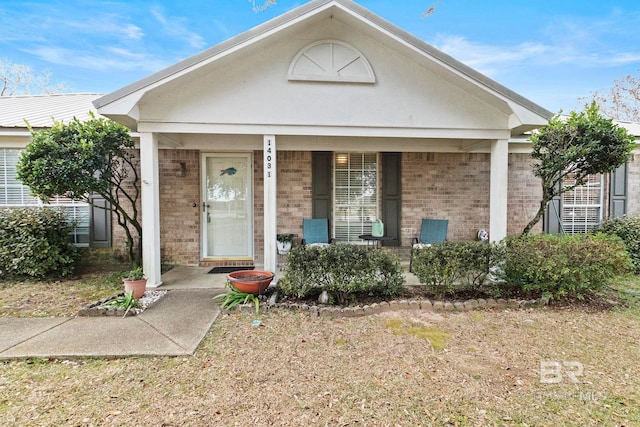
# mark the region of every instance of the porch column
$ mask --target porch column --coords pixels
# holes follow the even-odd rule
[[[490,228],[489,232],[490,240],[497,242],[503,240],[507,235],[507,222],[508,190],[507,186],[508,180],[508,140],[493,140],[491,144],[490,183]]]
[[[263,139],[264,145],[263,159],[264,181],[264,270],[269,271],[276,272],[277,260],[277,248],[276,244],[277,228],[277,175],[276,152],[276,139],[274,135],[264,135]]]
[[[158,153],[158,137],[156,133],[140,132],[140,164],[141,186],[141,210],[143,237],[142,242],[143,271],[148,280],[146,286],[156,287],[162,284],[161,277],[160,232],[160,227]]]

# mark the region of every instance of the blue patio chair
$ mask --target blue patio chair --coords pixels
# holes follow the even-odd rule
[[[409,271],[412,272],[412,263],[414,254],[416,250],[427,248],[435,244],[444,242],[447,238],[448,228],[448,220],[436,219],[422,219],[420,236],[413,239],[410,258],[410,266]]]
[[[310,245],[314,244],[319,245],[332,243],[333,239],[330,239],[329,234],[329,223],[328,219],[325,218],[321,219],[303,219],[303,234],[302,245]]]

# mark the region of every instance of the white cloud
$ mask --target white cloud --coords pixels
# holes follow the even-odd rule
[[[185,41],[186,41],[189,46],[194,49],[199,50],[203,49],[207,44],[203,37],[188,29],[185,18],[177,17],[165,17],[160,9],[155,8],[150,11],[156,20],[162,25],[165,35]]]
[[[472,42],[461,36],[439,35],[434,43],[434,46],[469,66],[489,75],[493,75],[498,73],[502,70],[525,66],[529,62],[549,55],[552,50],[552,47],[539,43],[528,42],[510,46],[504,46],[476,43]]]
[[[95,49],[89,52],[69,49],[60,47],[42,46],[26,50],[29,53],[38,57],[46,62],[78,68],[101,71],[107,71],[111,70],[115,71],[144,70],[148,72],[154,72],[169,65],[167,62],[146,54],[133,52],[117,47],[107,47],[103,49]]]
[[[547,42],[524,42],[512,45],[504,44],[485,44],[472,42],[461,36],[453,35],[439,35],[433,44],[439,49],[468,65],[488,75],[494,75],[533,65],[542,66],[552,66],[564,64],[571,64],[581,68],[610,67],[640,63],[640,49],[624,51],[617,46],[601,47],[593,50],[593,45],[585,41],[575,42],[581,36],[571,39],[559,37]]]

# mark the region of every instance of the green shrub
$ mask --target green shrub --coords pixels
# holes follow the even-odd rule
[[[442,297],[446,294],[453,294],[471,289],[478,290],[485,282],[493,267],[501,263],[503,247],[478,241],[460,242],[453,242],[447,241],[427,248],[416,250],[413,260],[413,271],[420,281],[430,287],[434,294]]]
[[[611,278],[626,273],[631,267],[630,259],[621,240],[614,236],[599,233],[588,235],[564,236],[544,234],[523,236],[506,240],[506,257],[502,272],[505,282],[504,286],[519,290],[525,294],[537,297],[543,295],[557,298],[568,296],[582,298],[601,289]]]
[[[60,276],[65,276],[73,273],[79,250],[70,243],[69,234],[72,228],[60,210],[41,207],[39,208],[13,208],[0,210],[0,278],[10,277],[27,276],[39,278],[54,274]]]
[[[600,228],[601,232],[618,236],[622,240],[631,259],[636,274],[640,273],[640,216],[631,217],[617,218],[607,220],[603,222]]]
[[[284,295],[299,298],[315,297],[325,290],[329,293],[332,300],[340,304],[355,299],[359,295],[379,295],[390,296],[399,294],[403,287],[404,279],[399,261],[393,254],[385,250],[372,250],[356,245],[337,244],[324,246],[301,246],[295,247],[289,252],[285,264],[285,273],[278,283]]]

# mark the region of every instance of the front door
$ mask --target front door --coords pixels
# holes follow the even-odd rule
[[[203,181],[202,186],[203,191],[202,218],[203,230],[202,243],[204,259],[216,258],[235,259],[251,259],[253,255],[252,174],[252,158],[250,153],[225,153],[223,154],[204,154],[202,160]]]

